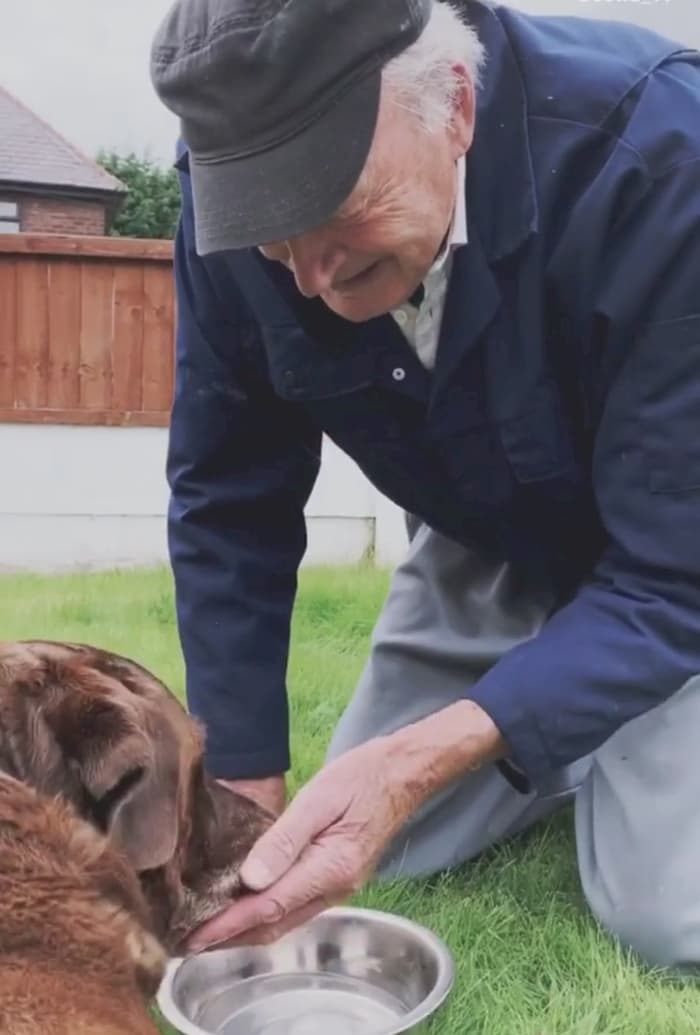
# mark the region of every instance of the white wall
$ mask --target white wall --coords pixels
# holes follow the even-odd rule
[[[0,454],[3,458],[3,475],[0,499],[0,570],[52,571],[161,563],[167,560],[165,522],[168,494],[164,473],[167,436],[165,429],[137,428],[91,428],[30,425],[0,425]],[[325,441],[322,470],[307,508],[309,545],[304,564],[355,563],[375,549],[378,564],[392,564],[403,555],[406,539],[401,513],[377,493],[348,458],[330,443]]]

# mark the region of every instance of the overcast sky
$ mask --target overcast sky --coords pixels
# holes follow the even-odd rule
[[[100,146],[129,150],[167,162],[171,159],[177,128],[176,123],[154,95],[148,75],[148,53],[153,32],[170,5],[170,0],[0,0],[0,82],[86,152],[93,155]],[[512,5],[540,13],[562,13],[634,20],[700,48],[700,0],[512,0]]]

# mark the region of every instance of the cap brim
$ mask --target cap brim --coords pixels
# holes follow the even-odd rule
[[[381,92],[381,69],[354,86],[323,115],[295,136],[268,150],[251,156],[203,162],[190,154],[190,170],[194,204],[196,249],[202,255],[223,250],[244,248],[288,239],[321,224],[330,218],[352,192],[364,167],[375,132]]]

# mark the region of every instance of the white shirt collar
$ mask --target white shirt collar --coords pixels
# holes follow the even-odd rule
[[[455,217],[451,242],[452,246],[457,247],[468,243],[467,215],[466,210],[466,155],[462,155],[459,159],[457,165],[457,195]]]
[[[466,187],[466,156],[462,155],[458,160],[456,169],[457,183],[457,188],[455,208],[453,216],[451,232],[442,251],[434,262],[429,271],[428,277],[442,268],[450,255],[457,247],[467,244],[468,240],[466,201],[465,191]]]

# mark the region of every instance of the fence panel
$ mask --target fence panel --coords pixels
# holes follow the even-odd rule
[[[174,347],[174,291],[172,277],[172,242],[98,237],[21,234],[0,236],[0,422],[167,426],[173,387]]]

